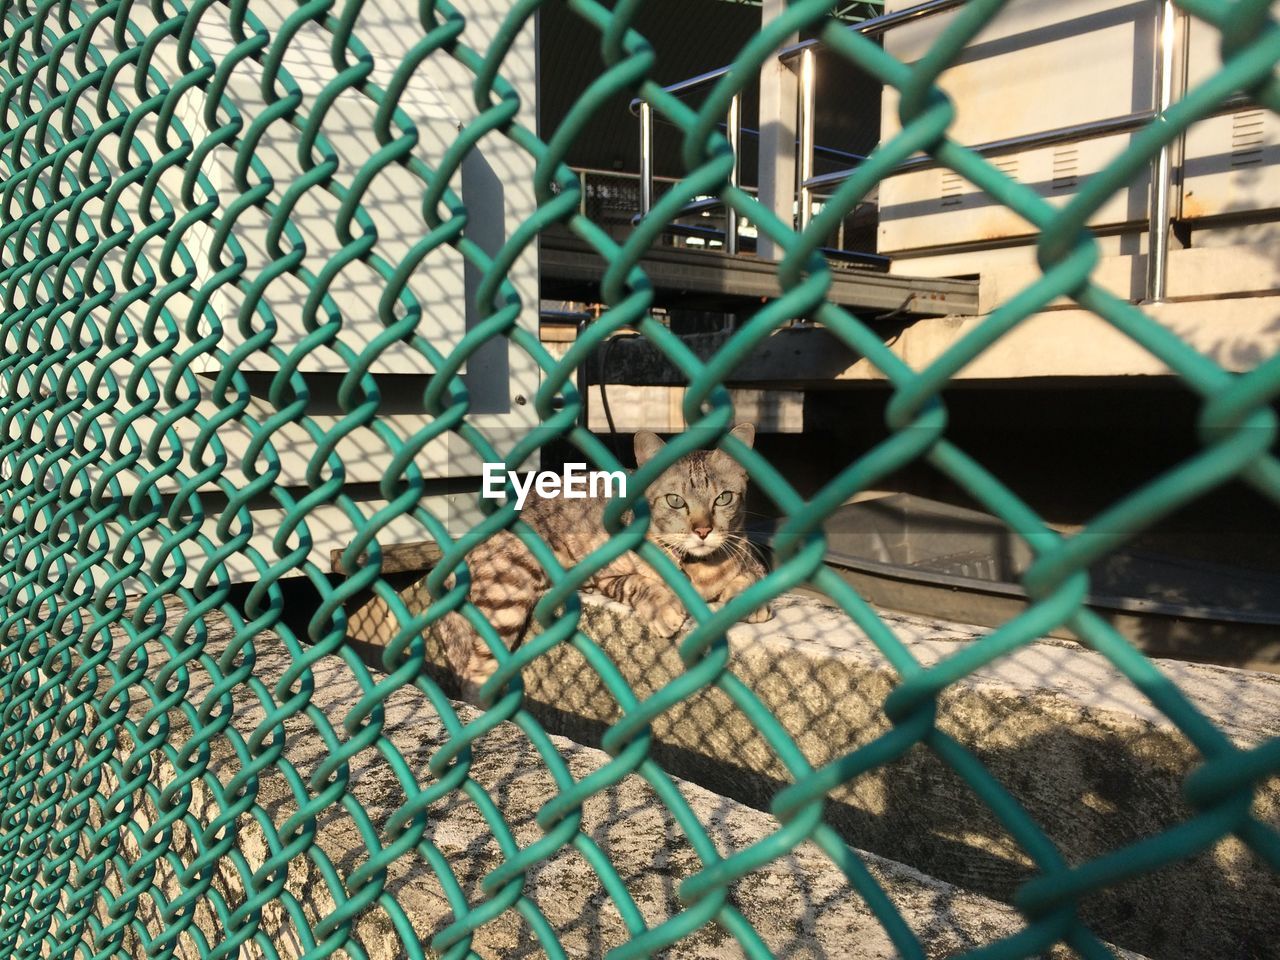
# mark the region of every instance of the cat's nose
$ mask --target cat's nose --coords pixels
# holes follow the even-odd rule
[[[704,540],[709,536],[713,528],[710,526],[693,527],[693,532],[700,538]]]

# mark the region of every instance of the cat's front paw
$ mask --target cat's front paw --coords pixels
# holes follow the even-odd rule
[[[766,604],[755,610],[745,618],[744,622],[751,623],[757,623],[766,622],[774,618],[774,614],[770,605]]]
[[[680,628],[687,618],[686,611],[677,603],[662,606],[652,620],[652,624],[654,631],[664,638],[673,636]]]

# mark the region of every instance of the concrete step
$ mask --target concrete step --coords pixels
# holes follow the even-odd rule
[[[416,848],[390,862],[384,887],[403,908],[408,927],[425,944],[454,920],[454,910],[422,853],[429,847],[452,870],[470,904],[486,900],[482,879],[506,860],[475,802],[483,790],[508,825],[522,848],[544,837],[534,816],[559,791],[546,765],[518,726],[504,722],[474,745],[465,790],[453,790],[422,810],[423,835]],[[882,927],[830,860],[810,841],[734,883],[730,900],[779,958],[889,958],[899,955]],[[369,857],[361,829],[390,844],[389,823],[417,788],[439,784],[426,763],[446,740],[446,726],[420,690],[403,686],[388,693],[373,721],[403,759],[411,779],[407,788],[380,751],[368,746],[353,757],[345,771],[349,792],[360,806],[328,804],[317,818],[316,843],[345,882]],[[635,773],[584,802],[579,832],[609,857],[648,927],[657,926],[683,909],[676,892],[681,881],[697,873],[703,863],[653,788]],[[864,863],[933,959],[950,955],[1014,934],[1024,923],[1015,910],[882,857],[863,853]],[[545,918],[570,957],[598,957],[633,936],[582,853],[579,845],[561,846],[526,874],[523,893]],[[722,857],[760,841],[779,829],[774,817],[691,783],[676,783]],[[311,666],[311,704],[339,729],[365,694],[356,678],[361,667],[350,652],[320,658]],[[261,869],[272,850],[254,814],[238,817],[234,855],[221,858],[214,887],[233,910],[244,901],[244,875]],[[307,714],[292,714],[273,732],[281,757],[306,783],[334,749]],[[505,959],[541,955],[530,924],[510,908],[476,929],[470,946],[479,956]],[[282,884],[311,925],[333,910],[335,899],[313,858],[294,856]],[[372,960],[402,957],[401,936],[387,911],[376,903],[358,914],[354,934]],[[246,942],[242,956],[263,956],[261,940],[267,937],[282,958],[301,955],[304,945],[279,899],[265,904],[259,938]],[[194,854],[192,835],[212,822],[221,808],[207,782],[196,781],[186,818],[174,832],[172,854],[188,865]],[[743,952],[725,930],[711,923],[679,941],[661,956],[673,958],[730,958]],[[255,780],[256,804],[279,826],[298,809],[299,799],[274,763]],[[192,664],[186,702],[198,706],[212,690],[205,664],[222,656],[233,636],[230,623],[211,615],[205,658]],[[272,690],[295,661],[283,643],[269,634],[254,638],[253,675]],[[608,755],[558,736],[550,739],[575,781],[585,779],[609,763]],[[247,739],[266,717],[258,698],[242,685],[236,694],[230,730]],[[224,787],[242,767],[229,735],[212,738],[209,771]],[[171,708],[168,745],[179,750],[192,736],[185,714]],[[205,897],[196,922],[213,944],[227,938]],[[156,882],[170,898],[179,891],[172,858],[159,862]],[[155,753],[151,782],[161,787],[175,776],[170,762]],[[144,895],[138,918],[153,935],[160,929],[154,904]],[[112,873],[138,860],[140,850],[128,834]],[[151,677],[169,660],[160,644],[145,647]],[[152,704],[135,686],[129,712],[136,724]],[[155,820],[150,800],[131,815],[142,829]],[[128,955],[140,955],[143,948],[134,931],[124,946]],[[477,710],[460,705],[457,716],[464,724],[477,720]],[[198,951],[188,938],[180,955],[195,957]],[[351,888],[343,896],[359,896],[363,888]]]
[[[969,748],[1022,804],[1073,865],[1170,828],[1193,815],[1178,791],[1200,757],[1184,736],[1102,657],[1066,640],[1033,644],[946,689],[938,704],[938,726]],[[730,668],[772,710],[815,767],[845,754],[889,729],[881,707],[897,678],[882,655],[844,613],[813,597],[780,599],[774,621],[736,627],[729,633]],[[826,817],[850,843],[969,890],[1007,902],[1034,865],[964,781],[927,749],[920,747],[832,792]],[[1079,913],[1100,936],[1129,948],[1159,958],[1280,957],[1280,878],[1233,837],[1194,858],[1088,896]],[[701,691],[654,721],[655,754],[667,770],[761,810],[788,777],[752,724],[719,690]],[[1252,746],[1280,733],[1280,676],[1228,668],[1157,660],[1162,671],[1239,747]],[[565,644],[525,671],[532,709],[549,730],[592,745],[620,710],[580,654]],[[676,641],[656,638],[619,604],[588,601],[581,626],[615,662],[639,697],[649,696],[682,671]],[[893,631],[924,664],[934,663],[981,639],[988,630],[884,613]],[[1280,778],[1271,778],[1256,791],[1255,812],[1262,821],[1280,825]]]

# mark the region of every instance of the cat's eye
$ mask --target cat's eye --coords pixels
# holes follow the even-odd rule
[[[686,502],[679,496],[675,494],[669,494],[665,495],[666,504],[675,509],[679,509],[686,506]]]
[[[734,495],[732,491],[724,491],[718,495],[714,502],[715,505],[720,506],[727,505],[733,501]]]

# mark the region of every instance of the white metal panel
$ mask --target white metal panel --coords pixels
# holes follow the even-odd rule
[[[1216,217],[1248,215],[1280,209],[1280,119],[1262,107],[1202,120],[1191,127],[1185,136],[1184,171],[1180,217],[1192,221]],[[1200,21],[1192,20],[1188,40],[1188,83],[1193,87],[1221,68],[1218,31]]]
[[[246,277],[253,278],[301,241],[306,251],[298,270],[317,276],[344,247],[336,227],[342,198],[320,183],[307,189],[289,212],[288,220],[299,236],[283,238],[275,252],[268,249],[269,214],[255,205],[238,214],[233,235],[247,259]],[[422,181],[394,163],[380,170],[361,203],[378,235],[373,255],[391,264],[399,262],[428,229],[421,214]],[[447,245],[429,255],[410,286],[426,317],[423,330],[435,343],[456,342],[464,328],[466,289],[462,256]],[[378,303],[386,283],[368,263],[354,260],[326,287],[332,299],[317,312],[318,323],[341,320],[341,346],[358,352],[384,328],[378,317]],[[333,182],[348,186],[380,147],[372,129],[378,106],[369,98],[349,88],[340,94],[324,116],[320,134],[340,163]],[[304,97],[299,119],[315,111],[317,99],[336,73],[330,52],[331,34],[308,22],[291,39],[281,63]],[[272,123],[254,151],[274,183],[268,202],[279,207],[299,180],[323,159],[322,149],[313,149],[308,157],[299,156],[299,129],[282,118]],[[434,58],[418,71],[399,104],[427,143],[447,144],[462,123],[436,85]],[[303,308],[312,289],[302,278],[286,272],[266,287],[263,298],[279,325],[272,344],[286,353],[295,349],[305,334]],[[383,25],[372,31],[361,25],[356,34],[376,48],[372,81],[385,88],[408,47],[413,15],[406,8],[399,34]],[[233,72],[226,94],[249,122],[262,115],[277,98],[262,94],[262,66],[247,59]],[[216,296],[213,304],[231,345],[244,338],[241,322],[258,331],[267,321],[260,315],[240,316],[245,304],[254,305],[246,291],[227,284]],[[221,147],[206,161],[205,172],[223,197],[223,210],[237,192],[233,171],[237,152]],[[432,364],[419,352],[400,343],[383,350],[374,372],[429,372]],[[229,27],[212,9],[202,20],[197,35],[215,58],[225,57],[234,46]],[[321,346],[304,357],[300,370],[340,372],[349,368],[340,351]],[[244,358],[244,369],[274,370],[279,364],[263,350]],[[253,170],[247,180],[256,185],[261,176]],[[430,164],[433,157],[420,148],[419,155]],[[201,120],[196,136],[209,132]],[[365,230],[353,224],[356,237]]]
[[[536,208],[532,184],[533,159],[504,135],[496,132],[485,136],[469,153],[449,184],[467,207],[467,238],[487,255],[495,255],[515,229]],[[247,259],[245,278],[251,282],[280,255],[305,248],[299,271],[317,276],[344,247],[335,227],[342,193],[316,183],[295,200],[287,219],[300,236],[282,238],[276,251],[268,252],[269,213],[253,206],[235,219],[233,235]],[[434,170],[462,128],[476,118],[472,73],[444,52],[436,51],[416,70],[397,106],[417,130],[416,156]],[[482,271],[447,244],[426,255],[408,285],[422,312],[417,333],[445,355],[488,313],[474,301]],[[358,260],[347,263],[327,287],[330,298],[316,314],[317,323],[340,322],[339,349],[323,345],[307,353],[298,370],[346,373],[352,352],[359,352],[385,328],[376,310],[387,283],[373,267]],[[360,201],[377,238],[370,257],[395,267],[429,230],[422,213],[423,182],[399,165],[381,166]],[[370,82],[384,88],[423,32],[416,8],[389,0],[372,0],[364,5],[354,31],[374,59]],[[372,130],[377,107],[371,98],[347,88],[328,107],[319,131],[339,161],[333,182],[348,186],[380,147]],[[311,292],[303,279],[285,272],[260,291],[277,324],[268,349],[258,349],[238,362],[241,369],[271,371],[305,337],[303,306]],[[330,33],[309,22],[295,30],[281,62],[303,97],[299,117],[316,113],[317,99],[336,74]],[[295,123],[281,117],[272,123],[253,151],[273,183],[267,203],[277,209],[301,176],[321,161],[321,150],[299,158],[299,131]],[[261,311],[241,313],[250,295],[232,285],[222,285],[212,301],[226,350],[268,325]],[[536,72],[532,24],[513,45],[500,74],[523,95],[519,122],[535,127]],[[502,372],[502,395],[528,394],[537,372],[502,341],[472,357],[470,367]],[[277,98],[262,96],[262,67],[246,58],[232,71],[226,92],[246,121],[239,137]],[[460,8],[468,20],[464,41],[483,50],[510,6],[500,0],[470,0]],[[528,313],[520,323],[535,331],[538,297],[536,251],[530,246],[506,273]],[[206,155],[202,169],[219,194],[221,219],[239,192],[233,173],[236,149],[223,145]],[[432,363],[417,350],[400,343],[382,348],[372,373],[432,373]],[[222,7],[203,12],[196,36],[215,58],[227,55],[233,43]],[[197,143],[208,134],[203,93],[191,91],[176,115]],[[214,231],[200,224],[183,238],[197,256],[202,282],[214,273],[206,255]],[[179,73],[174,43],[161,43],[154,58],[169,77]],[[138,138],[155,157],[153,117],[138,127]],[[274,31],[289,11],[267,7],[257,12]],[[168,171],[161,182],[171,196],[178,195],[183,169]],[[481,407],[495,407],[494,390],[481,384]],[[129,106],[137,102],[130,83],[116,83]],[[101,153],[114,153],[114,140],[109,137]],[[252,170],[249,183],[261,183],[261,173]],[[134,18],[145,21],[147,10],[137,10]]]
[[[960,144],[972,145],[1120,116],[1150,107],[1154,5],[1149,0],[1121,3],[1114,0],[1074,0],[1069,4],[1042,0],[1012,0],[938,80],[958,111],[949,135]],[[889,178],[881,185],[879,251],[892,254],[932,247],[985,243],[1035,234],[1026,221],[950,171],[933,168]],[[1128,146],[1128,134],[992,157],[995,165],[1055,204],[1065,203],[1085,180]],[[890,31],[885,37],[886,50],[905,62],[917,62],[956,19],[951,12]],[[1089,222],[1096,227],[1141,222],[1146,215],[1149,178],[1145,172],[1110,199]],[[900,131],[897,91],[884,89],[881,138],[887,140]],[[914,5],[914,0],[888,0],[887,12]]]
[[[331,571],[330,547],[347,547],[366,523],[364,519],[357,522],[350,511],[336,505],[324,504],[307,513],[306,529],[314,545],[307,559],[324,575]],[[252,559],[254,552],[270,564],[278,555],[274,542],[287,513],[279,506],[258,506],[251,513],[252,530],[247,546],[223,561],[227,576],[234,582],[254,581],[259,572]],[[130,531],[127,539],[119,522],[107,526],[109,542],[114,546],[122,543],[121,568],[142,555],[145,571],[155,579],[176,573],[178,554],[164,550],[166,529],[157,525]],[[422,506],[444,520],[451,529],[466,530],[483,519],[472,497],[436,493],[423,498]],[[410,543],[431,540],[428,529],[411,516],[397,516],[377,537],[379,544]],[[208,557],[188,543],[181,552],[186,565],[183,584],[193,587]],[[117,568],[113,555],[89,571],[100,588]],[[218,517],[214,514],[203,523],[199,533],[216,546],[224,543],[216,530]],[[362,517],[370,517],[386,505],[384,500],[359,500],[354,506]],[[301,543],[297,530],[283,546],[282,554]],[[125,592],[140,592],[140,584],[128,580]],[[242,529],[239,523],[231,523],[230,536],[238,536]],[[166,561],[157,568],[153,564],[163,555]],[[294,568],[287,576],[301,575],[303,571]]]
[[[372,429],[342,430],[344,418],[336,413],[310,415],[307,425],[289,422],[280,425],[270,435],[270,449],[277,461],[277,485],[294,490],[307,487],[307,472],[315,460],[321,476],[329,476],[330,470],[317,455],[317,437],[342,431],[334,450],[342,463],[347,484],[377,484],[385,477],[394,455],[386,441]],[[413,462],[426,480],[480,476],[482,460],[470,447],[461,448],[446,435],[435,438],[423,446]],[[245,454],[257,431],[243,421],[231,421],[217,429],[217,440],[228,452],[228,462],[220,478],[236,486],[244,486],[252,475],[260,475],[268,471],[268,457],[265,451],[251,464]],[[381,423],[405,441],[429,427],[433,419],[424,414],[401,414],[381,417]],[[190,452],[201,433],[193,416],[172,423],[173,438],[161,447],[164,457],[175,442]],[[144,458],[138,471],[122,471],[116,480],[123,495],[131,495],[140,485],[142,471],[150,467]],[[245,415],[264,423],[276,410],[267,401],[254,397]],[[133,426],[145,443],[155,431],[159,418],[154,415],[133,422]],[[154,482],[154,489],[162,495],[172,495],[182,486],[179,478],[167,475]],[[103,474],[103,466],[92,463],[85,468],[85,475],[92,484]],[[216,415],[217,408],[206,400],[197,409],[196,414],[208,419]],[[184,472],[189,475],[195,470],[184,464]],[[216,489],[212,483],[203,489]]]
[[[336,277],[321,322],[337,316],[345,352],[321,345],[298,365],[313,397],[306,411],[309,427],[279,423],[269,438],[281,464],[277,485],[296,501],[307,493],[306,470],[320,438],[334,430],[345,433],[336,450],[345,468],[347,510],[323,505],[308,515],[313,562],[327,570],[329,549],[346,546],[364,521],[385,506],[374,486],[387,475],[392,455],[387,442],[371,425],[353,430],[334,398],[336,385],[350,369],[350,359],[384,329],[375,311],[386,284],[375,270],[353,261]],[[450,184],[467,206],[467,238],[492,257],[534,209],[532,158],[501,133],[491,133],[475,146]],[[501,457],[538,425],[533,403],[541,372],[533,359],[500,336],[472,356],[462,373],[471,406],[467,418]],[[419,67],[400,104],[419,132],[416,154],[434,169],[463,126],[476,117],[472,72],[438,51]],[[447,246],[427,256],[411,279],[411,290],[423,309],[417,332],[445,356],[485,316],[475,303],[480,272]],[[458,534],[480,516],[477,489],[481,457],[455,434],[447,433],[422,449],[414,463],[431,486],[423,503]],[[253,397],[245,421],[262,424],[276,411],[265,398],[271,378],[305,335],[301,307],[310,291],[288,275],[274,279],[264,292],[277,324],[270,346],[238,359],[235,366],[249,378]],[[377,231],[376,255],[395,265],[425,233],[421,182],[396,166],[374,177],[362,202]],[[434,370],[419,351],[392,343],[371,367],[382,399],[377,425],[407,439],[431,424],[420,399]],[[371,81],[383,87],[423,32],[416,7],[389,0],[369,0],[355,29],[375,61]],[[347,185],[378,147],[372,126],[376,107],[364,96],[346,91],[326,113],[322,131],[339,157],[338,180]],[[340,200],[317,184],[301,197],[289,217],[306,245],[304,268],[316,274],[342,246],[334,225]],[[335,76],[330,35],[309,24],[291,42],[284,63],[311,111],[321,90]],[[278,118],[255,150],[273,180],[270,202],[278,205],[307,166],[297,158],[299,130]],[[519,123],[535,128],[536,50],[532,22],[505,57],[501,75],[522,95]],[[266,323],[261,312],[238,318],[245,292],[224,287],[211,303],[222,332],[219,348],[228,353]],[[510,8],[506,0],[465,0],[457,5],[468,21],[463,42],[484,51]],[[536,336],[539,307],[536,250],[522,252],[507,275],[524,308],[517,322]],[[236,222],[234,235],[248,259],[246,276],[251,282],[269,262],[266,215],[251,207]],[[247,459],[251,431],[238,423],[217,430],[229,458],[222,486],[238,489],[254,471]],[[260,69],[247,62],[236,67],[228,91],[250,122],[267,105],[259,91]],[[153,413],[132,423],[133,440],[123,433],[114,410],[97,416],[99,427],[130,449],[151,440],[168,409],[163,399]],[[219,146],[202,168],[219,193],[220,217],[239,195],[232,178],[234,149]],[[268,499],[251,507],[257,547],[270,559],[282,511]],[[230,40],[216,4],[203,13],[198,34],[216,58],[225,52]],[[197,144],[206,133],[203,94],[191,92],[175,115]],[[210,277],[211,229],[197,226],[183,240],[197,262],[198,286]],[[192,369],[203,398],[197,415],[213,414],[212,387],[223,366],[206,355]],[[150,117],[135,130],[130,162],[163,154]],[[123,386],[143,352],[168,335],[162,320],[150,341],[143,335],[136,349],[114,366]],[[428,531],[417,521],[403,518],[379,536],[384,543],[427,539]],[[104,265],[121,295],[137,287],[144,272],[122,275],[123,252],[115,251]],[[118,489],[127,497],[145,483],[153,465],[146,459],[118,475]],[[150,304],[145,297],[124,308],[122,321],[134,336],[144,329]],[[155,65],[168,79],[178,75],[173,37],[156,49]],[[143,244],[141,261],[160,273],[163,233]],[[173,425],[177,442],[189,452],[198,429],[190,417]],[[167,302],[172,322],[185,324],[192,301],[183,293]],[[179,197],[183,170],[174,168],[161,176],[161,187],[170,198]],[[139,102],[127,69],[114,86],[129,108]],[[164,357],[150,365],[149,374],[162,388],[173,366]],[[217,513],[222,493],[211,484],[200,493],[206,509]],[[140,209],[139,184],[124,193],[122,209]],[[253,576],[253,567],[238,558],[227,565],[235,577]],[[98,152],[114,162],[120,138],[113,134]],[[110,304],[95,311],[91,329],[105,330]],[[187,543],[192,570],[203,561],[203,550]],[[155,492],[172,496],[174,481],[160,479]],[[266,26],[274,31],[288,11],[281,7]],[[124,338],[123,327],[110,337],[104,351]],[[134,7],[139,22],[150,14],[144,7]],[[181,468],[188,477],[196,470],[189,460]],[[440,494],[442,479],[457,493]],[[151,543],[159,529],[137,541]],[[184,333],[178,351],[191,345]],[[142,383],[143,396],[158,393]],[[96,220],[100,204],[87,208]]]

